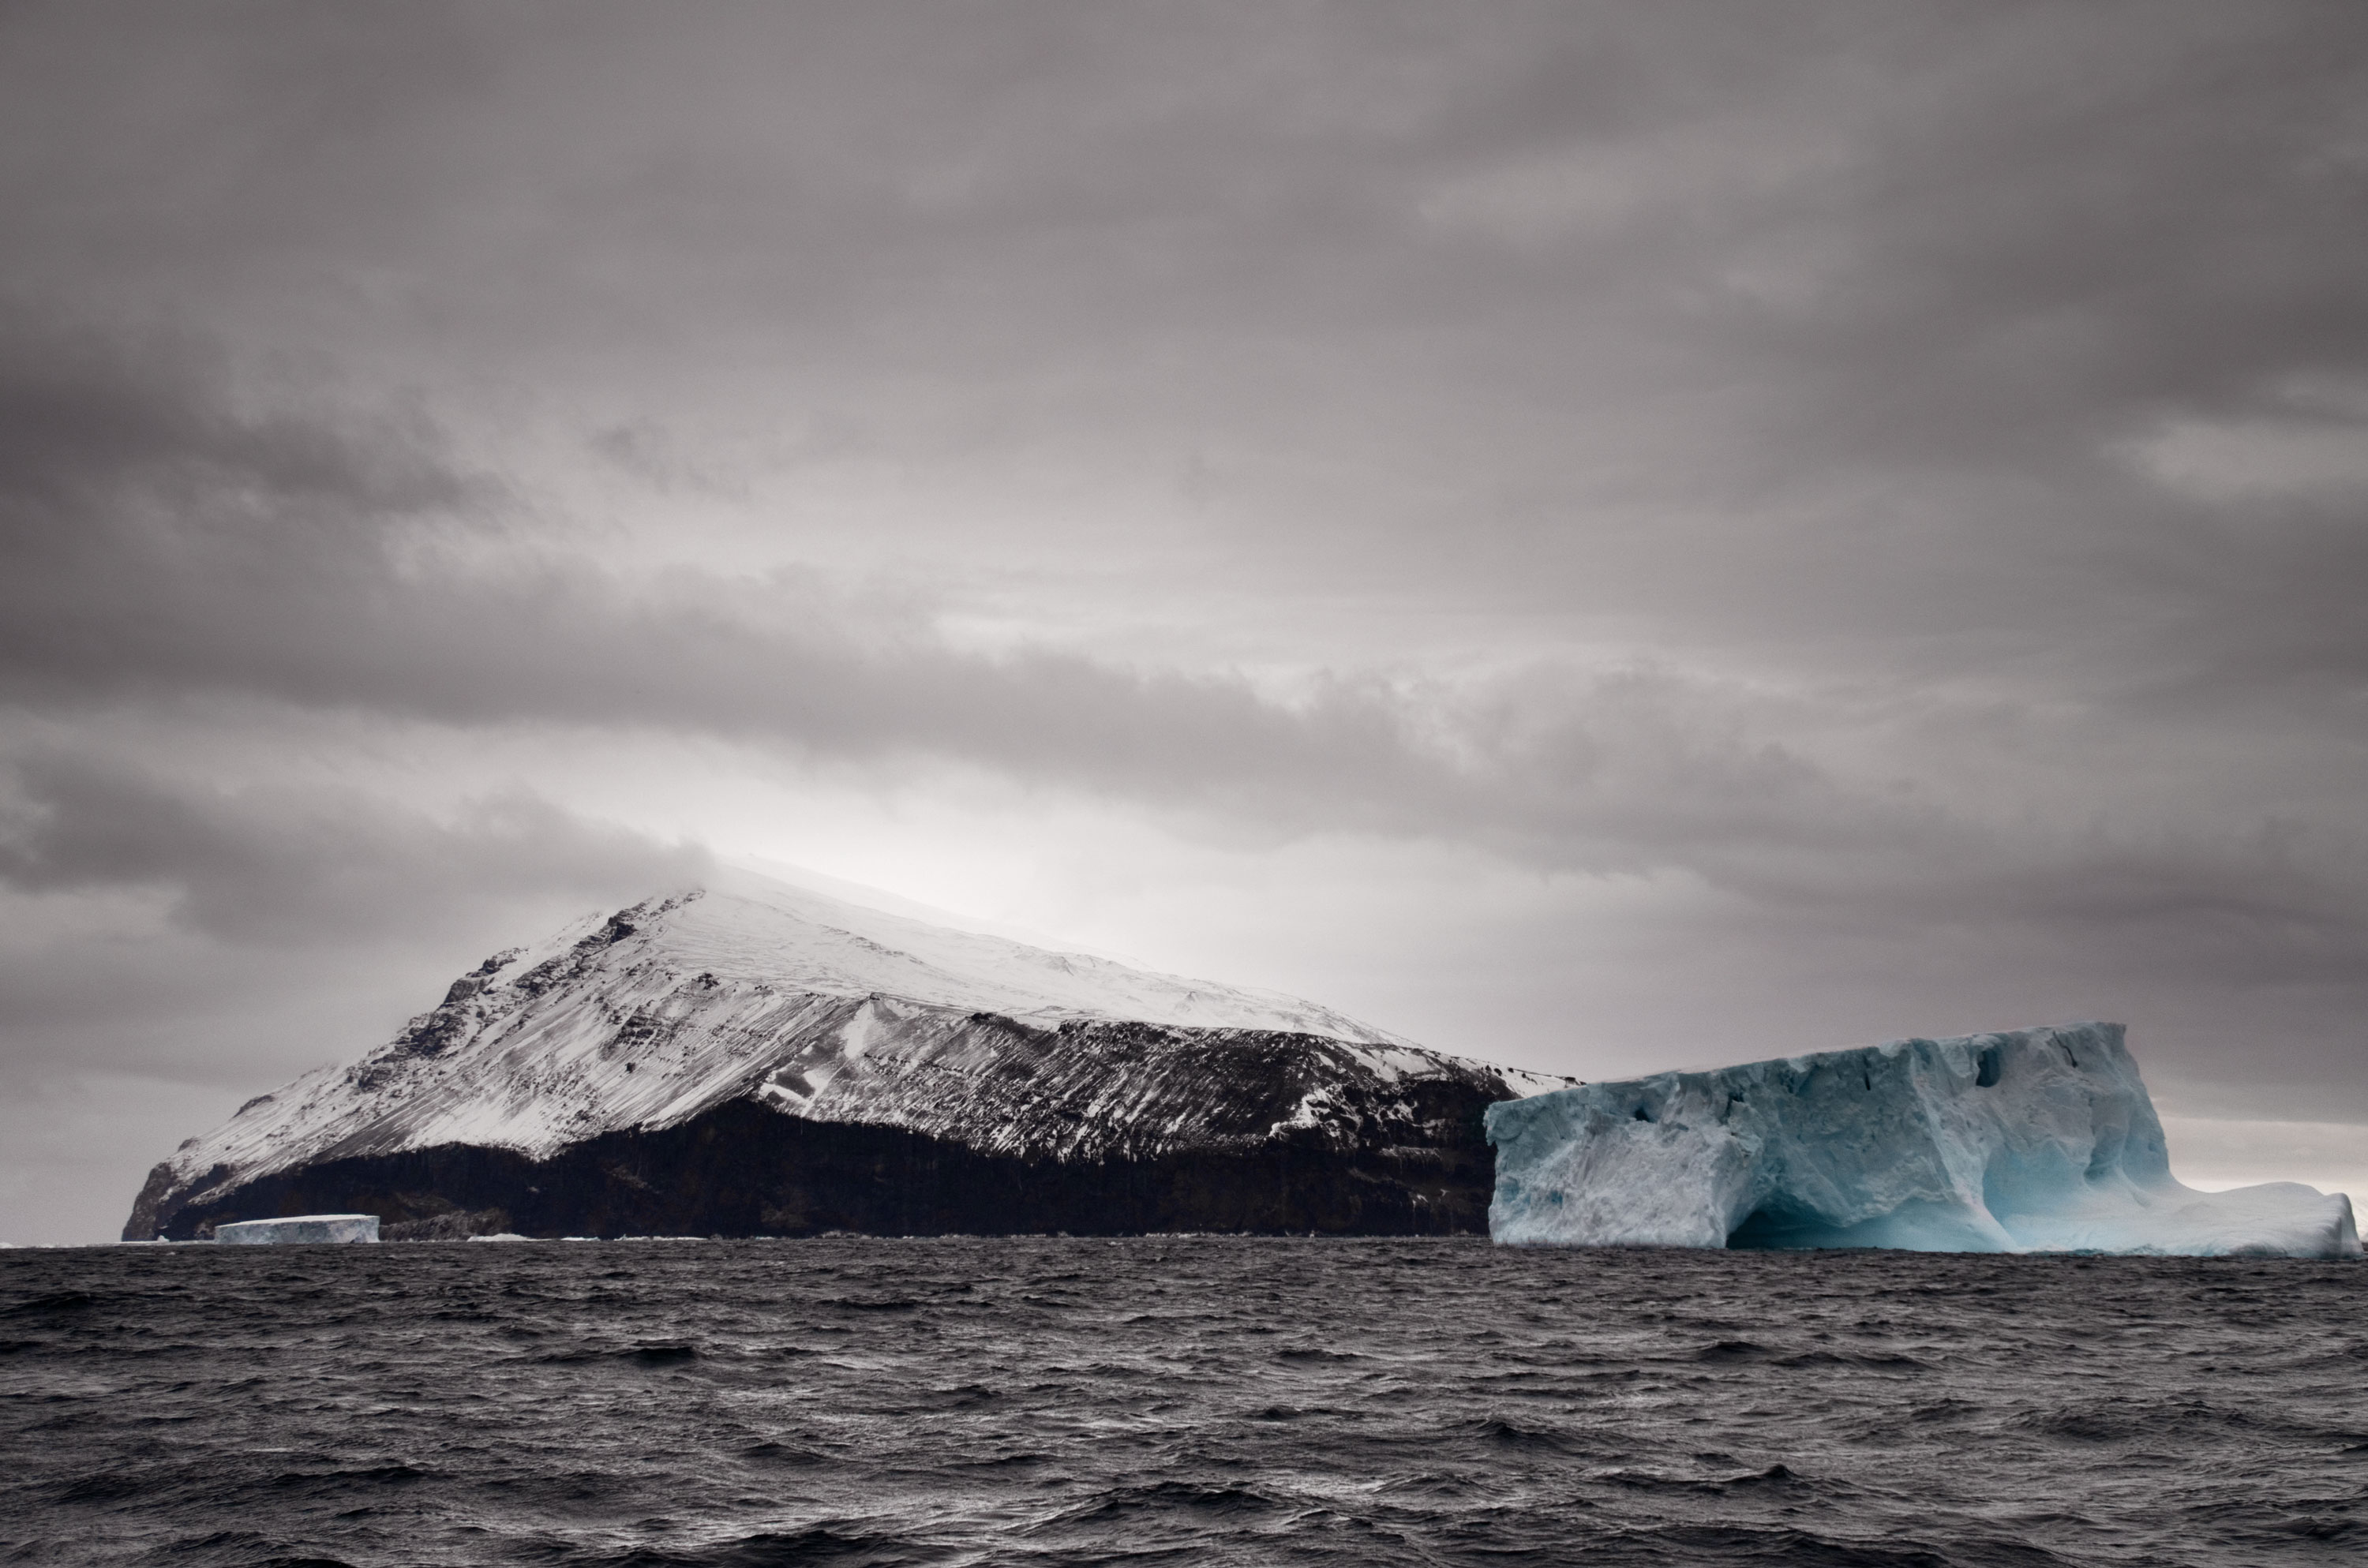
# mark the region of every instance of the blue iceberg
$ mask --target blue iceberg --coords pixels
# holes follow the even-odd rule
[[[1485,1125],[1497,1159],[1489,1232],[1498,1244],[1715,1247],[1880,1247],[1915,1250],[2358,1257],[2362,1249],[2349,1198],[2287,1182],[2208,1194],[2183,1186],[2171,1176],[2164,1131],[2117,1024],[2093,1023],[1937,1040],[1920,1039],[1702,1072],[1582,1085],[1490,1106]]]

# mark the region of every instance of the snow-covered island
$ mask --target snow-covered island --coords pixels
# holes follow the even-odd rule
[[[1498,1152],[1489,1233],[1501,1244],[1714,1247],[1875,1247],[1964,1252],[2073,1252],[2358,1257],[2362,1248],[2350,1199],[2289,1182],[2205,1194],[2173,1178],[2162,1126],[2117,1024],[2093,1023],[1945,1040],[1917,1040],[1719,1069],[1565,1088],[1487,1108],[1486,1134]]]
[[[1169,975],[909,918],[734,871],[707,884],[587,919],[533,948],[495,953],[384,1046],[256,1098],[153,1169],[124,1237],[187,1239],[242,1221],[340,1209],[382,1217],[388,1240],[443,1239],[499,1233],[553,1235],[1217,1231],[1425,1233],[1484,1230],[1492,1174],[1480,1116],[1486,1104],[1571,1082],[1431,1052],[1307,1001]]]

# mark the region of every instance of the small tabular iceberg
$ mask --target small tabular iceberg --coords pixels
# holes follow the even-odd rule
[[[213,1230],[215,1243],[230,1244],[320,1244],[379,1243],[381,1218],[369,1214],[317,1214],[218,1224]]]
[[[2171,1176],[2164,1132],[2118,1025],[2098,1023],[1938,1040],[1916,1039],[1856,1050],[1564,1089],[1489,1106],[1485,1125],[1497,1159],[1489,1232],[1498,1244],[1717,1247],[1879,1247],[1930,1251],[2075,1252],[2358,1257],[2362,1251],[2350,1199],[2289,1182],[2204,1194]]]

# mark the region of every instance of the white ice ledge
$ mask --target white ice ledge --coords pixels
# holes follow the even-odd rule
[[[226,1244],[336,1244],[379,1243],[381,1218],[367,1214],[322,1214],[224,1223],[214,1227],[214,1241]]]
[[[1498,1152],[1490,1234],[1502,1244],[1716,1247],[1880,1247],[1915,1250],[2358,1257],[2362,1250],[2349,1198],[2286,1182],[2204,1194],[2173,1179],[2161,1125],[2117,1024],[2086,1024],[1939,1040],[1914,1040],[1856,1050],[1565,1089],[1489,1107],[1486,1134]]]

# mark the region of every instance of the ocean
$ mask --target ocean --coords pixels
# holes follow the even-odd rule
[[[1475,1240],[830,1238],[781,1242],[666,1241],[268,1248],[125,1247],[0,1253],[0,1562],[50,1564],[530,1564],[615,1568],[782,1564],[1730,1564],[1940,1565],[2360,1563],[2368,1561],[2368,1272],[2359,1263],[1816,1253],[1509,1250]]]

